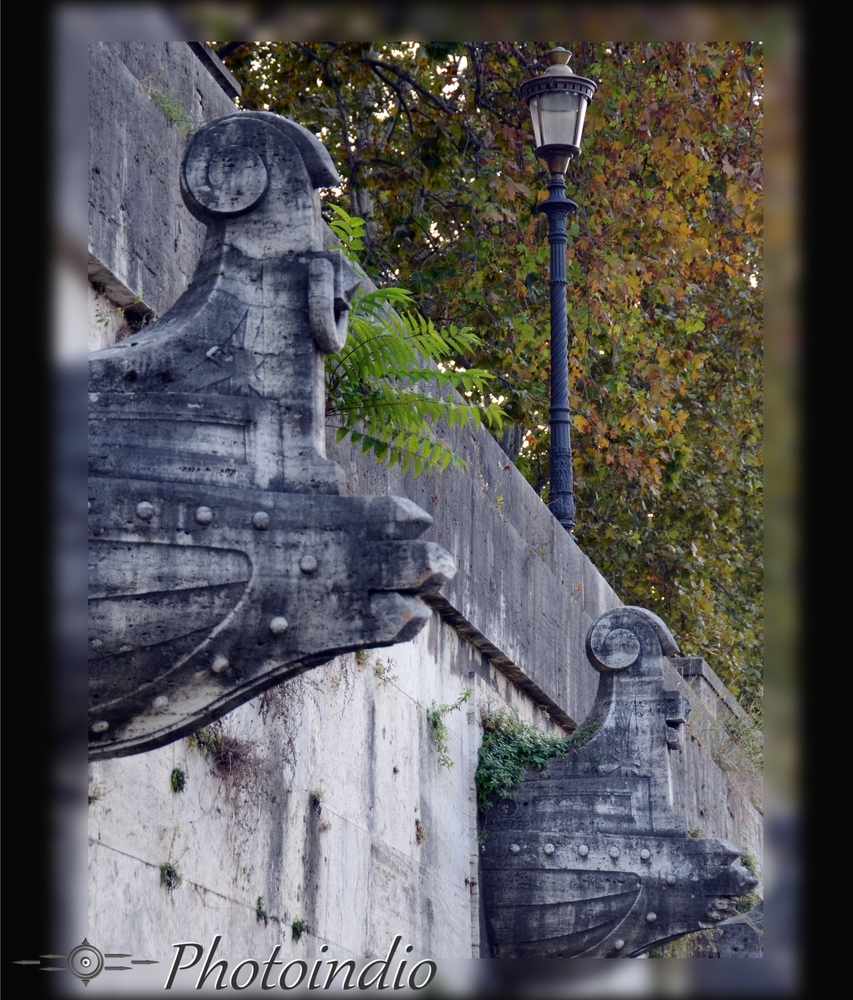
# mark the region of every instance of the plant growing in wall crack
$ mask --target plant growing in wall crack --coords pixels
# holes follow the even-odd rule
[[[417,476],[426,470],[467,467],[465,461],[435,433],[435,423],[440,420],[450,427],[468,424],[499,429],[504,415],[500,405],[493,401],[481,406],[469,401],[475,393],[486,399],[492,377],[486,370],[466,367],[465,360],[481,342],[470,328],[451,326],[441,329],[416,310],[413,295],[407,290],[393,287],[357,292],[348,316],[349,338],[341,352],[326,356],[326,417],[338,425],[337,441],[347,437],[366,454],[372,452],[378,462],[385,461]],[[356,261],[365,220],[347,214],[340,206],[330,205],[336,216],[329,224],[343,244],[344,253]]]
[[[258,896],[255,908],[256,922],[263,922],[265,927],[268,926],[268,922],[271,921],[280,926],[282,922],[282,918],[267,911],[264,896]]]
[[[159,109],[170,122],[186,137],[190,136],[199,122],[195,122],[181,99],[172,88],[167,85],[158,73],[157,79],[147,86],[148,94]]]
[[[450,712],[458,709],[471,697],[471,689],[466,688],[454,703],[437,705],[434,701],[427,711],[427,719],[435,740],[441,765],[449,769],[454,765],[449,753],[449,731],[443,718]]]
[[[212,755],[214,757],[221,751],[222,745],[222,737],[221,732],[215,725],[209,725],[198,730],[188,737],[188,746],[196,748],[205,760],[209,759]]]
[[[230,779],[236,784],[245,783],[255,778],[262,765],[262,760],[256,755],[256,743],[252,740],[242,738],[226,730],[219,721],[198,730],[188,738],[188,745],[198,750],[202,757],[211,763],[214,771],[220,777]]]
[[[105,794],[105,787],[100,783],[96,781],[90,784],[88,795],[88,805],[91,805],[101,800]]]
[[[294,943],[298,943],[303,935],[311,933],[311,929],[308,923],[303,919],[297,915],[296,915],[291,925],[292,939]]]
[[[170,892],[178,888],[183,882],[183,875],[178,865],[186,850],[178,858],[174,857],[175,840],[181,836],[180,826],[176,825],[172,829],[172,837],[167,860],[159,866],[160,884]]]
[[[160,866],[160,883],[170,892],[179,887],[183,881],[183,877],[176,861],[169,859]]]
[[[393,674],[393,668],[396,667],[396,661],[390,657],[384,662],[377,656],[374,666],[374,673],[380,684],[384,686],[391,683],[397,679],[397,675]]]
[[[322,816],[322,805],[324,798],[324,791],[319,787],[312,790],[309,794],[311,803],[318,817]],[[318,825],[318,831],[322,833],[328,831],[331,827],[331,822],[327,819],[322,819]]]

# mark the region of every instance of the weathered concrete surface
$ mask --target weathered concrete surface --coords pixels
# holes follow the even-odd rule
[[[682,692],[690,700],[691,712],[684,727],[683,753],[672,756],[672,775],[678,808],[691,830],[702,836],[718,836],[730,841],[743,853],[750,853],[761,864],[764,852],[763,813],[762,734],[756,731],[747,716],[708,665],[701,657],[672,657],[668,685]],[[763,878],[758,887],[759,894],[763,894]]]
[[[136,757],[94,762],[90,765],[90,940],[165,960],[175,940],[208,941],[222,933],[224,954],[265,957],[272,943],[282,943],[284,957],[315,958],[329,944],[329,957],[363,959],[384,955],[397,933],[426,957],[468,958],[479,954],[476,802],[473,788],[480,706],[509,704],[528,722],[542,722],[541,712],[500,673],[435,617],[415,641],[361,658],[349,654],[264,694],[225,718],[222,731],[243,741],[231,767],[218,769],[185,740]],[[445,715],[452,768],[441,766],[425,707],[454,703],[467,687],[473,694],[465,705]],[[160,866],[172,858],[185,881],[171,892],[160,884]],[[313,929],[297,945],[291,941],[290,923],[299,915]],[[169,777],[176,766],[187,772],[185,791],[173,793]],[[257,899],[262,896],[268,922],[257,921]],[[311,795],[322,791],[319,810]]]
[[[596,677],[585,666],[584,637],[596,615],[621,603],[612,588],[555,519],[488,432],[455,428],[446,430],[443,435],[468,463],[468,472],[418,478],[355,458],[345,445],[328,445],[330,455],[348,467],[346,490],[357,495],[385,491],[409,496],[435,519],[425,536],[447,547],[462,571],[444,590],[436,605],[452,626],[491,657],[495,663],[569,730],[590,711],[595,695]]]
[[[734,916],[713,930],[713,940],[716,950],[716,955],[711,957],[730,958],[758,958],[763,956],[764,928],[764,920],[763,903],[746,913]]]
[[[131,306],[138,296],[156,315],[162,315],[187,288],[200,254],[205,231],[184,206],[172,166],[179,164],[191,129],[233,111],[233,92],[227,93],[186,42],[94,42],[90,47],[89,83],[89,275],[121,307]],[[157,104],[158,99],[174,108],[175,122]]]

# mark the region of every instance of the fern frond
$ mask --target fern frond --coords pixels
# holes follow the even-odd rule
[[[335,437],[339,442],[348,437],[365,454],[372,452],[377,460],[419,475],[427,469],[466,468],[466,464],[434,430],[439,421],[450,427],[482,423],[499,430],[505,413],[490,395],[491,374],[482,369],[465,367],[462,360],[482,343],[471,328],[452,326],[441,329],[415,309],[412,292],[395,287],[358,292],[349,311],[349,338],[340,353],[326,356],[327,416],[339,424]],[[348,257],[359,247],[365,223],[334,204],[330,206],[337,217],[329,224],[341,240]]]

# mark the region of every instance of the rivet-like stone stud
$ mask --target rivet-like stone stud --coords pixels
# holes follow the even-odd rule
[[[578,855],[583,858],[587,857],[589,853],[589,849],[587,845],[583,844],[577,847],[577,853]]]
[[[143,501],[138,503],[135,510],[137,517],[144,521],[148,521],[153,518],[155,511],[153,505],[147,501]]]
[[[229,667],[229,658],[219,653],[214,659],[211,668],[214,673],[222,673]]]
[[[657,920],[657,914],[653,912],[649,912],[646,916],[646,921],[651,924]]]
[[[199,506],[195,513],[195,518],[196,522],[202,525],[208,525],[213,519],[213,512],[208,506]]]
[[[100,733],[104,732],[109,729],[109,722],[106,720],[98,720],[91,725],[91,730],[96,733]]]
[[[617,859],[620,855],[619,849],[615,847],[611,847],[608,852],[611,859]]]
[[[301,571],[306,574],[312,574],[317,571],[318,565],[316,558],[311,555],[305,555],[300,559],[299,566]]]
[[[159,695],[153,699],[152,703],[152,707],[157,710],[160,710],[164,708],[169,704],[169,700],[168,696],[164,695]]]
[[[270,520],[269,514],[264,511],[259,511],[252,515],[252,524],[255,529],[260,530],[266,530],[269,528]]]
[[[270,623],[270,631],[276,635],[282,635],[288,628],[289,624],[286,618],[282,616],[275,616]]]
[[[515,844],[511,844],[509,849],[511,853],[515,855],[519,854],[521,849],[519,845]]]
[[[621,950],[624,946],[625,942],[621,939],[617,939],[614,943],[615,950]]]
[[[642,849],[639,854],[641,861],[647,862],[650,858],[650,852],[646,849]]]
[[[676,877],[670,874],[666,878],[666,885],[672,886],[676,884]]]
[[[545,855],[552,855],[555,851],[555,846],[550,843],[546,843],[543,848]]]

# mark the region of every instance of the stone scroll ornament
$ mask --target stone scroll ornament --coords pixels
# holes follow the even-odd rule
[[[341,496],[343,473],[325,454],[324,354],[341,350],[347,337],[347,310],[361,279],[338,250],[324,251],[318,188],[341,183],[325,147],[304,127],[272,113],[241,112],[213,121],[193,136],[183,162],[180,187],[189,210],[208,227],[201,259],[189,289],[161,320],[111,347],[92,354],[89,361],[89,752],[92,759],[134,754],[173,742],[279,682],[346,651],[390,645],[415,637],[431,614],[419,595],[437,590],[456,573],[452,557],[436,543],[418,540],[432,518],[407,498]]]
[[[581,730],[592,734],[587,743],[550,762],[543,771],[529,769],[511,799],[498,800],[488,817],[488,836],[481,849],[481,883],[489,941],[495,958],[628,958],[689,932],[709,927],[735,914],[735,900],[755,887],[757,879],[736,862],[740,853],[724,839],[691,839],[673,808],[669,754],[680,749],[681,729],[690,707],[681,693],[663,689],[665,657],[679,652],[669,630],[657,616],[641,608],[624,607],[604,613],[593,623],[587,638],[587,657],[601,675],[596,701]]]

